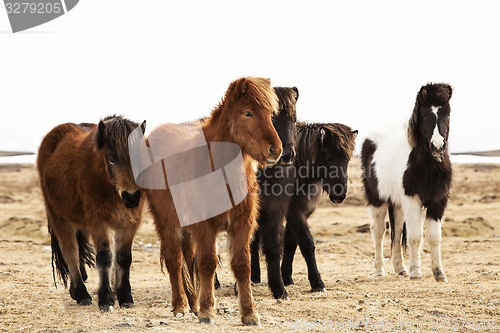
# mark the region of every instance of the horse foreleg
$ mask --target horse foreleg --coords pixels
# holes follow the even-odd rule
[[[422,207],[420,202],[416,199],[412,197],[404,197],[402,206],[406,223],[408,244],[410,251],[410,279],[421,279],[420,260],[422,233]]]
[[[440,246],[441,242],[441,221],[433,219],[426,218],[426,231],[427,229],[426,237],[430,248],[432,268],[433,273],[436,281],[441,282],[446,282],[447,279],[442,267]]]
[[[208,221],[197,224],[192,233],[196,247],[198,271],[199,271],[200,291],[200,302],[199,319],[200,323],[204,323],[213,324],[215,317],[214,277],[217,266],[216,239],[216,232],[213,230]]]
[[[250,279],[251,270],[249,252],[250,240],[253,230],[252,224],[240,218],[232,221],[231,222],[228,229],[228,236],[231,259],[231,267],[237,281],[239,300],[239,306],[242,321],[244,325],[260,325],[260,319],[255,309],[255,305],[252,294]]]
[[[293,261],[295,253],[297,247],[297,243],[296,239],[287,223],[285,229],[284,237],[283,256],[281,267],[281,272],[283,281],[285,286],[293,285],[294,283],[292,277],[292,269]]]
[[[289,299],[288,294],[284,287],[280,269],[280,261],[282,249],[281,244],[281,229],[284,216],[279,212],[274,212],[270,214],[266,214],[267,218],[261,226],[261,231],[263,251],[266,257],[268,276],[268,283],[275,299]]]
[[[107,228],[95,228],[91,232],[94,243],[97,249],[96,261],[96,265],[99,273],[100,283],[98,291],[98,298],[99,310],[106,312],[113,311],[114,301],[115,301],[113,292],[111,288],[110,279],[110,272],[112,265],[113,257],[110,245],[110,241]]]
[[[120,229],[115,231],[115,242],[116,254],[115,258],[116,262],[115,281],[115,291],[120,307],[127,308],[135,307],[132,295],[129,277],[130,277],[130,268],[132,261],[132,251],[133,240],[139,224],[127,221],[126,222],[128,227]]]
[[[402,255],[402,234],[404,223],[404,215],[401,207],[397,206],[393,206],[394,218],[394,238],[392,241],[392,254],[391,252],[392,261],[396,274],[404,276],[408,275],[406,267],[405,267]]]
[[[68,222],[61,218],[58,218],[48,212],[49,223],[52,230],[51,234],[52,242],[53,260],[55,260],[56,268],[62,274],[60,266],[65,263],[69,272],[70,278],[70,285],[69,292],[72,299],[76,300],[78,305],[91,305],[92,303],[91,297],[86,289],[80,270],[79,248],[76,235],[77,231],[75,227]]]
[[[306,216],[302,212],[292,211],[287,215],[287,223],[294,235],[304,258],[307,264],[308,272],[308,277],[311,287],[311,291],[316,292],[325,291],[325,285],[321,278],[319,270],[318,271],[315,255],[315,246],[312,234],[311,233],[307,224]]]

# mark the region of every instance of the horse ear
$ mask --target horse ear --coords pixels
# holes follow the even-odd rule
[[[237,84],[236,86],[236,90],[239,96],[240,95],[244,95],[247,89],[247,85],[246,78],[242,78]]]
[[[446,87],[448,91],[448,99],[451,99],[453,91],[452,87],[451,86],[447,84]]]
[[[296,96],[295,100],[297,101],[299,96],[299,92],[297,87],[293,87],[294,92],[295,90]]]
[[[140,125],[141,127],[141,131],[142,129],[143,134],[145,134],[146,126],[146,120],[144,120],[142,124]]]
[[[352,130],[351,132],[353,136],[354,141],[356,139],[358,134],[358,130]]]
[[[426,87],[422,87],[419,93],[419,96],[422,102],[425,102],[427,96],[427,92]]]
[[[105,130],[105,126],[106,126],[103,121],[100,121],[98,125],[98,130],[96,133],[95,140],[95,144],[98,150],[100,150],[104,145],[106,141]]]

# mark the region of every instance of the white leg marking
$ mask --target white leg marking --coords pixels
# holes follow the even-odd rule
[[[414,197],[403,196],[402,206],[406,222],[408,243],[410,251],[410,279],[420,279],[422,275],[420,269],[420,258],[422,234],[423,225],[422,224],[422,207],[420,201]]]
[[[425,222],[426,226],[426,237],[430,248],[431,258],[431,265],[432,269],[435,279],[439,282],[446,282],[446,276],[444,272],[442,267],[440,247],[441,241],[441,222],[436,220],[426,218]]]
[[[377,208],[373,206],[369,206],[369,210],[372,220],[371,228],[375,249],[375,276],[384,276],[385,272],[383,266],[383,240],[385,232],[385,219],[387,210],[387,206],[385,204]]]
[[[392,261],[396,274],[406,276],[408,275],[407,270],[404,264],[404,261],[402,255],[402,249],[401,245],[402,233],[404,221],[404,217],[403,212],[401,207],[395,206],[394,209],[394,217],[395,221],[394,230],[394,241],[392,245],[392,251],[391,255],[392,257]]]

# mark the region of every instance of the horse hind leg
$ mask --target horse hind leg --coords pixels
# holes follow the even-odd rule
[[[369,205],[369,210],[372,220],[371,227],[371,231],[374,244],[375,252],[374,269],[375,267],[375,276],[385,276],[385,271],[383,265],[383,240],[385,232],[385,219],[387,211],[387,206],[388,205],[384,204],[379,207]]]
[[[155,217],[155,224],[158,235],[160,239],[160,259],[163,271],[163,265],[165,266],[169,275],[171,290],[171,304],[172,302],[174,316],[183,315],[187,312],[188,301],[183,283],[182,264],[183,258],[181,240],[181,229],[165,219],[161,220]]]
[[[183,274],[183,282],[186,292],[191,312],[197,315],[199,311],[198,296],[198,271],[196,261],[196,256],[191,237],[191,233],[185,230],[182,230],[182,241],[183,265],[182,270]],[[217,283],[219,283],[220,288],[220,284],[215,274],[214,288],[218,290]]]
[[[80,267],[79,247],[77,237],[77,232],[76,228],[65,220],[55,217],[50,213],[48,214],[49,224],[49,231],[51,236],[52,252],[52,260],[64,282],[66,282],[66,276],[69,275],[71,281],[69,291],[71,297],[80,305],[92,305],[92,300],[86,288],[81,274]]]
[[[215,308],[214,285],[214,277],[217,266],[216,241],[216,237],[215,230],[212,229],[208,221],[199,224],[192,234],[196,246],[197,264],[199,272],[200,290],[200,295],[199,304],[200,302],[199,319],[200,323],[213,324],[215,319]]]
[[[410,279],[414,280],[417,279],[421,279],[422,276],[420,268],[421,264],[420,257],[422,238],[422,231],[423,227],[422,222],[422,207],[419,201],[410,197],[405,197],[403,201],[403,206],[402,206],[406,223],[408,243],[410,251]]]
[[[396,274],[403,276],[408,276],[407,270],[404,264],[402,253],[402,236],[404,224],[404,215],[401,207],[397,206],[393,206],[393,218],[394,222],[391,226],[393,229],[392,233],[394,234],[393,239],[391,239],[391,253],[392,261]]]

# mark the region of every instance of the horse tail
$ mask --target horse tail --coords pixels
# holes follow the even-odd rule
[[[395,235],[395,223],[394,212],[394,208],[392,204],[389,204],[388,207],[388,212],[390,225],[391,235],[391,254],[392,252],[392,248],[394,243]]]
[[[194,272],[191,276],[190,270],[190,268],[185,259],[183,255],[182,262],[182,276],[184,287],[186,291],[187,292],[191,294],[197,294],[199,283],[199,279],[197,278],[198,272],[196,261],[193,263],[193,267],[191,269]]]
[[[67,264],[64,259],[59,244],[59,242],[49,222],[48,227],[49,233],[51,238],[52,260],[52,266],[53,278],[55,286],[57,287],[56,280],[56,272],[63,282],[64,286],[67,287],[67,283],[69,275],[69,272]]]
[[[407,235],[406,222],[403,223],[402,238],[402,245],[403,251],[406,251],[407,249]]]
[[[90,267],[94,267],[95,263],[94,251],[92,246],[89,241],[87,234],[81,231],[82,230],[77,230],[76,234],[79,251],[79,255],[80,263],[82,263]]]
[[[186,291],[192,295],[198,295],[200,287],[199,278],[199,274],[197,262],[197,256],[194,250],[193,245],[191,239],[191,235],[187,232],[183,232],[182,235],[182,274],[183,283]],[[186,261],[186,257],[191,257],[194,252],[194,257],[191,264]]]
[[[391,233],[391,253],[392,251],[392,247],[395,240],[395,225],[394,208],[392,204],[388,204],[388,212],[390,225]],[[406,222],[403,222],[403,227],[402,234],[401,243],[403,250],[407,250],[407,237]]]

